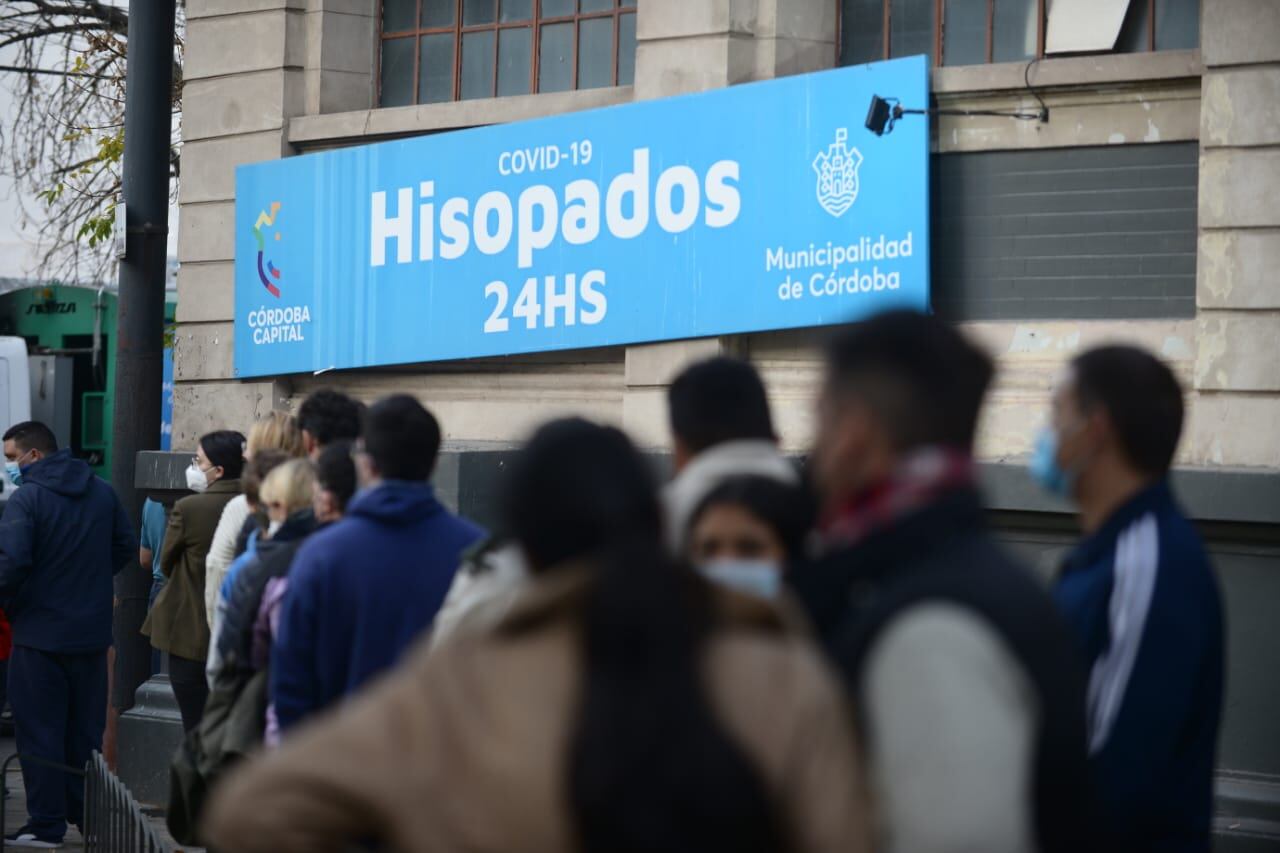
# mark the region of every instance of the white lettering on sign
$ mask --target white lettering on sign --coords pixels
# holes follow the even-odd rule
[[[845,264],[871,261],[892,260],[911,257],[913,246],[913,232],[908,231],[904,237],[898,240],[890,239],[881,233],[876,239],[864,235],[856,242],[845,246],[829,242],[823,245],[809,244],[806,248],[788,249],[780,246],[766,250],[766,272],[781,269],[829,268],[834,270]]]
[[[485,287],[485,297],[494,299],[493,308],[483,327],[485,334],[509,332],[512,317],[523,321],[525,329],[554,328],[558,326],[595,325],[604,320],[607,313],[607,298],[603,290],[607,280],[603,270],[590,270],[579,278],[575,273],[566,273],[562,287],[554,275],[531,276],[525,280],[509,313],[507,309],[510,299],[508,284],[503,281],[492,281]]]
[[[777,286],[777,298],[781,301],[802,301],[807,297],[854,296],[860,294],[899,290],[902,285],[902,275],[897,262],[911,257],[913,248],[913,232],[909,231],[899,239],[892,239],[883,234],[873,237],[865,235],[848,244],[829,242],[822,244],[811,243],[802,248],[792,249],[780,246],[765,249],[765,271],[794,270],[798,273],[794,279],[790,273]],[[810,270],[806,285],[803,270]]]
[[[304,325],[311,322],[309,305],[272,308],[261,307],[248,313],[247,322],[252,332],[253,344],[258,345],[304,341]]]
[[[675,165],[651,176],[649,148],[634,149],[630,169],[612,177],[608,183],[578,178],[558,191],[547,183],[526,187],[514,202],[505,191],[488,191],[475,201],[457,196],[436,204],[434,180],[419,183],[416,212],[412,186],[370,194],[370,265],[385,266],[392,243],[396,264],[464,257],[472,246],[488,256],[503,252],[515,241],[519,269],[532,267],[537,253],[551,249],[558,236],[571,245],[586,245],[598,238],[603,226],[617,239],[632,239],[644,233],[653,220],[667,233],[677,234],[691,229],[701,218],[709,228],[724,228],[736,221],[741,213],[740,166],[735,160],[713,162],[703,177],[690,165]],[[590,140],[574,143],[566,156],[554,145],[500,154],[497,168],[502,175],[554,169],[562,159],[582,164],[591,160]],[[418,219],[415,253],[415,214]],[[388,195],[394,194],[393,210]]]

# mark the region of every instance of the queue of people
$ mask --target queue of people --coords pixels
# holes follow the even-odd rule
[[[1085,536],[1048,587],[1000,546],[984,514],[972,447],[994,363],[957,330],[929,315],[891,311],[850,327],[833,338],[816,408],[814,448],[802,468],[780,452],[764,384],[751,364],[722,356],[689,366],[668,389],[674,477],[661,487],[647,459],[620,430],[574,418],[548,422],[532,435],[502,480],[496,529],[490,533],[444,508],[429,485],[441,446],[441,425],[416,399],[398,394],[366,407],[334,391],[317,391],[291,416],[276,412],[241,434],[227,430],[203,436],[187,478],[196,494],[175,503],[162,539],[143,533],[163,582],[145,628],[168,661],[188,737],[175,763],[169,822],[178,840],[230,851],[339,851],[362,845],[400,849],[647,851],[1207,851],[1223,662],[1223,619],[1217,585],[1201,541],[1167,485],[1182,422],[1181,388],[1161,360],[1130,346],[1088,350],[1067,366],[1030,467],[1045,489],[1078,503]],[[27,485],[0,525],[0,584],[14,628],[14,689],[38,692],[52,676],[95,683],[98,648],[40,648],[41,588],[28,581],[68,558],[31,546],[33,512],[99,512],[96,547],[120,560],[137,545],[98,489],[67,490],[68,462],[30,428],[4,445]],[[78,811],[28,783],[29,802],[50,804],[22,830],[47,841]]]

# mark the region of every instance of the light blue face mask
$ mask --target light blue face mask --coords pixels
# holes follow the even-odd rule
[[[1051,494],[1065,498],[1071,498],[1077,472],[1065,470],[1057,462],[1059,440],[1057,432],[1054,428],[1047,426],[1041,429],[1037,435],[1029,467],[1033,479],[1043,488]]]
[[[709,579],[738,591],[766,599],[776,599],[780,592],[782,571],[780,566],[773,562],[765,560],[722,559],[710,561],[699,566],[700,572]]]
[[[9,479],[15,487],[21,486],[22,482],[21,466],[15,461],[6,461],[5,466],[5,472]]]

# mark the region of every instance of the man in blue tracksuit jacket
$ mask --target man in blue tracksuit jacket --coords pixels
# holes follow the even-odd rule
[[[53,434],[44,424],[29,422],[13,426],[3,436],[7,474],[19,485],[0,517],[0,598],[12,623],[14,648],[9,668],[9,690],[19,753],[82,769],[93,750],[100,749],[107,705],[107,651],[112,643],[113,576],[137,556],[137,540],[125,511],[109,484],[94,476],[86,463],[57,448]],[[60,844],[68,822],[83,823],[83,781],[60,770],[24,762],[23,771],[29,817],[27,824],[6,839],[7,846],[48,847]]]
[[[1031,469],[1044,486],[1077,502],[1086,538],[1067,556],[1053,594],[1072,628],[1089,677],[1086,708],[1092,776],[1100,810],[1115,849],[1129,851],[1209,851],[1214,761],[1223,687],[1224,628],[1219,589],[1200,536],[1175,502],[1166,479],[1181,431],[1183,412],[1181,390],[1172,372],[1156,358],[1134,347],[1113,346],[1090,350],[1076,358],[1054,394],[1053,425],[1041,434]]]
[[[356,460],[362,489],[349,505],[344,519],[313,535],[300,549],[291,567],[270,664],[270,696],[282,734],[309,715],[337,702],[395,663],[403,651],[430,626],[445,597],[464,552],[484,535],[482,530],[448,512],[428,485],[440,444],[440,428],[434,417],[412,398],[400,394],[374,404],[365,414],[363,439]]]

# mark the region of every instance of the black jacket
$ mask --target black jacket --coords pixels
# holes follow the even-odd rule
[[[1037,738],[1035,778],[1036,829],[1041,851],[1075,851],[1093,849],[1093,809],[1087,783],[1083,677],[1067,633],[1045,589],[995,543],[986,526],[979,495],[968,488],[954,493],[847,548],[792,571],[791,583],[850,687],[856,694],[867,652],[883,629],[910,606],[927,601],[942,601],[972,610],[1004,640],[1038,694],[1042,725]]]
[[[314,515],[309,509],[290,516],[270,539],[262,539],[258,542],[254,558],[235,575],[228,599],[222,629],[217,639],[224,668],[228,670],[249,670],[253,630],[267,582],[272,578],[286,575],[299,548],[316,527]]]
[[[14,644],[54,653],[86,653],[104,650],[112,644],[113,576],[137,557],[137,541],[132,525],[111,486],[94,475],[86,462],[73,458],[69,450],[61,450],[23,469],[23,484],[10,498],[0,519],[0,597],[12,626]]]

